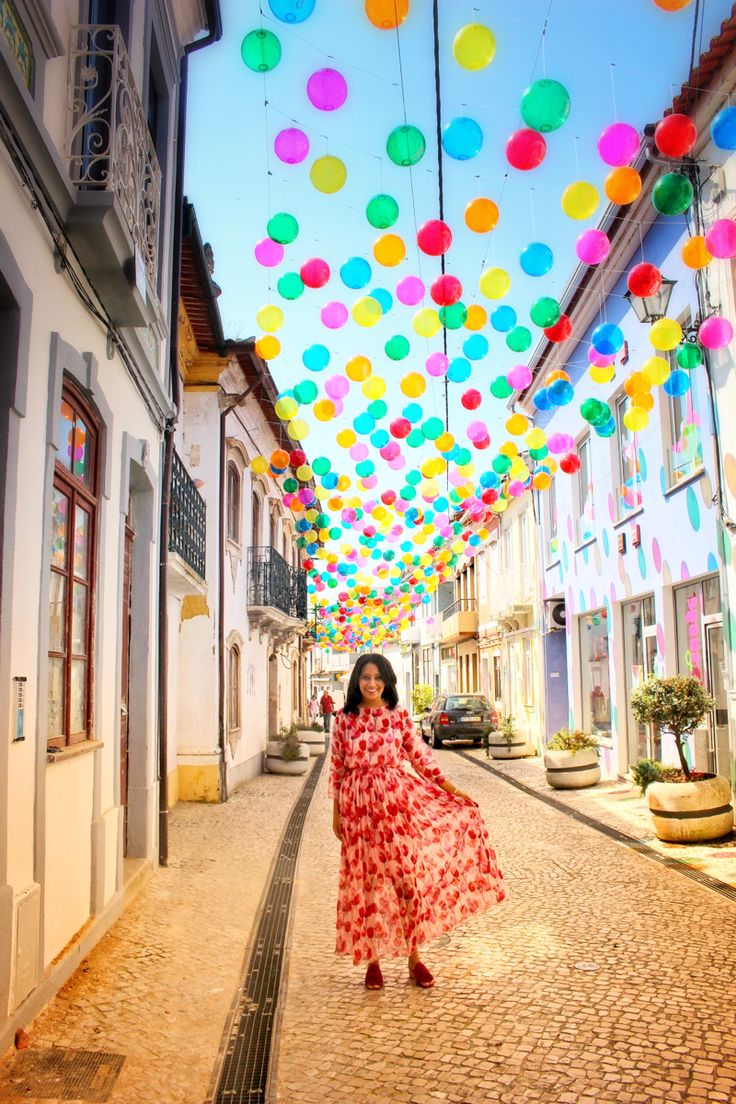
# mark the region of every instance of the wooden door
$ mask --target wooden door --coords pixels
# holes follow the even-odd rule
[[[123,830],[124,854],[127,854],[128,788],[128,728],[129,706],[129,670],[130,646],[132,557],[134,532],[127,517],[125,525],[121,626],[121,649],[122,663],[121,696],[120,751],[120,799],[123,810]]]

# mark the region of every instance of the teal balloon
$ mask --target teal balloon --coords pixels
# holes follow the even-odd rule
[[[444,422],[438,417],[430,417],[422,424],[421,429],[423,436],[428,440],[436,440],[444,431]]]
[[[471,366],[468,361],[461,357],[456,357],[449,364],[446,376],[451,382],[460,383],[465,381],[471,376]]]
[[[326,346],[319,344],[315,344],[305,349],[302,354],[302,360],[304,364],[310,371],[317,372],[321,371],[329,364],[330,358],[330,352]]]
[[[545,328],[553,326],[559,319],[561,314],[561,310],[558,301],[551,297],[545,296],[536,300],[532,305],[530,309],[530,316],[533,323],[541,328]]]
[[[273,15],[282,22],[289,24],[297,24],[306,21],[314,11],[316,0],[269,0],[269,6]]]
[[[493,328],[499,332],[509,332],[516,326],[517,318],[517,313],[513,308],[507,305],[503,305],[498,307],[492,312],[490,320]]]
[[[402,410],[402,416],[411,423],[414,424],[422,418],[423,414],[423,409],[421,405],[417,403],[410,403]]]
[[[367,412],[363,412],[353,419],[353,427],[358,434],[365,435],[369,434],[375,429],[375,420],[372,415]]]
[[[297,238],[299,231],[299,225],[297,220],[294,216],[287,212],[278,212],[268,220],[266,229],[268,237],[280,244],[284,245],[292,243]]]
[[[652,204],[659,213],[666,216],[675,216],[683,213],[689,209],[693,201],[694,195],[693,187],[688,177],[680,173],[673,172],[665,174],[657,180],[652,190]]]
[[[241,57],[246,66],[254,72],[269,72],[277,66],[282,56],[282,48],[279,40],[273,32],[263,29],[253,30],[246,35],[241,44]]]
[[[387,229],[396,223],[399,213],[399,206],[396,200],[388,194],[381,193],[372,197],[369,201],[366,208],[366,217],[371,226],[377,229]]]
[[[377,422],[386,416],[388,408],[386,402],[380,398],[372,401],[368,404],[367,411]]]
[[[532,335],[528,328],[521,326],[517,326],[507,334],[506,341],[507,347],[515,352],[521,352],[525,351],[530,347],[532,340]]]
[[[289,301],[297,299],[303,294],[305,286],[299,274],[295,272],[289,272],[282,275],[277,282],[277,291],[283,298]]]
[[[540,242],[533,242],[526,246],[520,254],[520,266],[527,275],[534,277],[540,277],[545,275],[551,270],[554,260],[554,256],[550,247]]]
[[[495,398],[502,399],[509,397],[513,393],[513,389],[504,375],[500,375],[493,380],[490,385],[490,392]]]
[[[408,356],[410,349],[410,341],[403,335],[394,335],[385,343],[384,350],[388,358],[394,361],[400,361]]]
[[[426,438],[419,428],[412,430],[406,439],[406,443],[409,447],[416,448],[420,447],[425,444]]]
[[[312,463],[311,466],[314,473],[319,476],[325,476],[331,469],[331,461],[325,457],[316,457]]]
[[[390,310],[393,304],[393,299],[390,293],[385,288],[376,288],[371,290],[368,294],[378,302],[384,315]]]
[[[554,131],[563,125],[570,113],[570,96],[565,87],[559,82],[549,79],[541,79],[532,83],[522,95],[520,109],[522,117],[527,127],[543,133]]]
[[[488,341],[485,336],[479,333],[474,333],[463,342],[463,354],[470,360],[480,360],[488,353],[489,347]]]
[[[467,307],[460,301],[450,305],[439,307],[438,314],[442,326],[449,330],[459,329],[463,326],[467,318]]]
[[[417,164],[422,158],[426,150],[426,142],[423,134],[417,127],[405,124],[396,128],[390,132],[386,145],[387,154],[393,163],[402,167],[411,167]]]
[[[483,145],[483,133],[479,123],[465,115],[454,119],[444,128],[441,141],[446,154],[456,160],[468,160],[474,158],[480,151]]]
[[[300,405],[306,405],[310,404],[316,399],[318,392],[318,388],[314,381],[307,380],[297,384],[294,388],[294,397]]]

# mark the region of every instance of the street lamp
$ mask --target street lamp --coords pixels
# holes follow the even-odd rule
[[[667,278],[663,278],[660,286],[656,293],[641,297],[635,296],[628,290],[623,297],[628,300],[639,321],[643,323],[652,323],[666,316],[671,294],[676,282]]]

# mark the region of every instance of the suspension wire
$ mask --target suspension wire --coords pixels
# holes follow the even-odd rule
[[[439,23],[438,0],[433,0],[433,29],[436,130],[438,174],[438,207],[440,220],[444,222],[444,198],[441,117],[441,91],[439,41]],[[449,433],[449,384],[446,374],[444,380],[445,420],[445,429]],[[447,357],[447,331],[444,325],[442,330],[443,342],[443,353]],[[444,277],[446,269],[444,253],[440,257],[441,273]]]

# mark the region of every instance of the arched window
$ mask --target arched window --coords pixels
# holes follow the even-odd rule
[[[228,730],[239,729],[241,724],[240,708],[241,688],[241,674],[240,667],[241,661],[240,650],[237,645],[232,645],[228,651]]]
[[[229,461],[227,467],[227,538],[240,545],[241,539],[241,479],[239,470],[234,461]]]
[[[56,460],[52,496],[52,537],[50,570],[47,735],[49,746],[60,748],[92,738],[91,721],[93,715],[91,674],[94,651],[94,592],[96,573],[96,544],[98,505],[98,427],[92,412],[78,393],[69,386],[64,386],[58,415],[59,453]]]
[[[278,518],[276,512],[271,512],[269,518],[269,541],[270,547],[276,550],[277,543],[278,523]]]
[[[257,492],[253,491],[252,496],[251,519],[251,546],[256,547],[260,546],[262,538],[261,535],[261,513],[262,507],[261,500]]]

